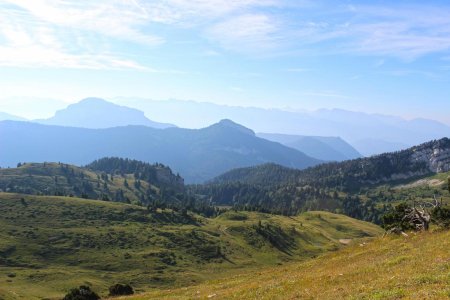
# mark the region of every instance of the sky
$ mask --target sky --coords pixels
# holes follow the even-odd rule
[[[397,1],[219,0],[112,0],[102,1],[0,0],[0,111],[18,114],[30,118],[48,117],[57,109],[90,96],[112,99],[116,97],[135,97],[159,100],[174,99],[203,101],[221,104],[302,110],[334,108],[403,116],[407,118],[419,117],[437,119],[450,125],[450,3],[446,1]]]

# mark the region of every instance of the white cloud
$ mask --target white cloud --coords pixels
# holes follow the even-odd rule
[[[220,47],[227,50],[251,55],[264,54],[287,55],[309,53],[316,55],[337,54],[358,54],[381,57],[394,57],[409,61],[433,53],[441,53],[447,57],[450,50],[450,9],[445,6],[426,4],[417,5],[399,4],[372,6],[364,5],[330,6],[328,2],[310,1],[269,0],[110,0],[86,1],[66,0],[62,1],[44,0],[2,0],[0,4],[0,65],[31,67],[42,66],[76,68],[129,68],[156,71],[135,60],[131,50],[116,49],[117,43],[130,43],[130,49],[136,45],[150,49],[164,44],[168,40],[175,45],[180,35],[169,36],[172,29],[190,31],[190,39],[203,44],[202,36],[215,45],[205,45],[205,49]],[[205,51],[203,55],[215,56],[220,51]]]
[[[157,21],[165,23],[187,23],[198,22],[202,23],[206,20],[221,18],[227,15],[239,13],[248,9],[253,8],[273,6],[279,6],[283,2],[279,0],[167,0],[165,1],[155,1],[149,2],[141,1],[139,2],[146,10],[150,14],[153,21]]]
[[[370,55],[389,56],[400,58],[406,60],[412,60],[422,56],[434,53],[445,52],[450,51],[450,9],[447,7],[442,7],[427,4],[411,6],[395,4],[389,7],[375,6],[357,6],[352,12],[352,21],[347,24],[341,35],[345,40],[341,42],[343,51]]]
[[[120,68],[149,69],[130,59],[118,54],[114,55],[112,49],[116,41],[130,42],[149,47],[161,45],[165,42],[165,38],[155,33],[155,24],[159,23],[165,26],[193,27],[208,24],[255,7],[263,7],[277,5],[282,0],[167,0],[145,1],[136,0],[64,1],[40,0],[4,0],[0,6],[0,65],[12,66],[86,68]],[[254,43],[262,38],[261,28],[253,28],[253,32],[246,32],[245,36],[256,35],[251,39]],[[259,26],[264,26],[260,21]]]
[[[82,30],[93,32],[106,36],[153,45],[163,42],[163,38],[143,32],[139,27],[145,25],[148,20],[147,14],[134,4],[134,1],[122,1],[118,0],[102,1],[62,1],[40,0],[4,0],[14,5],[9,7],[9,14],[12,15],[27,13],[29,18],[34,18],[36,23],[64,27],[69,29]]]
[[[161,43],[161,39],[152,35],[142,33],[136,27],[142,23],[142,18],[134,7],[115,5],[119,2],[99,2],[95,5],[83,4],[68,1],[24,0],[7,1],[0,3],[0,66],[30,67],[84,68],[91,69],[133,69],[151,71],[153,70],[121,55],[115,55],[111,53],[108,38],[120,39],[150,45]]]
[[[207,31],[207,36],[212,40],[218,43],[226,49],[242,52],[255,51],[259,51],[274,48],[277,46],[279,41],[277,33],[280,29],[279,24],[270,16],[262,14],[245,14],[226,20],[215,25]]]

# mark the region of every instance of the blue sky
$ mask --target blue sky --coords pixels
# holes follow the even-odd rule
[[[224,0],[157,0],[153,1],[125,0],[93,1],[0,0],[0,110],[30,117],[40,117],[51,113],[53,109],[92,95],[109,99],[119,96],[137,97],[161,100],[173,98],[234,105],[312,110],[322,108],[339,108],[404,116],[434,118],[450,124],[450,6],[447,1],[352,1]]]

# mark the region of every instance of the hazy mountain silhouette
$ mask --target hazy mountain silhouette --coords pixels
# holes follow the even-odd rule
[[[326,137],[304,136],[264,133],[258,133],[257,136],[280,143],[298,150],[312,157],[326,161],[340,161],[358,158],[362,155],[349,144],[339,137]]]
[[[26,119],[21,117],[6,113],[2,112],[0,112],[0,121],[8,120],[15,121],[26,121]]]
[[[78,165],[84,165],[98,158],[111,156],[135,159],[148,162],[159,162],[169,166],[184,177],[187,182],[200,182],[214,177],[231,169],[271,162],[294,168],[305,168],[321,162],[289,147],[257,137],[251,130],[229,120],[224,120],[216,124],[199,130],[176,128],[158,129],[142,126],[129,126],[104,129],[91,129],[45,125],[33,123],[6,121],[0,122],[0,139],[1,149],[0,166],[14,166],[19,162],[34,162],[57,161]]]
[[[257,132],[267,132],[308,136],[336,136],[340,137],[349,143],[365,156],[399,150],[434,139],[439,139],[446,136],[450,136],[450,127],[440,122],[424,119],[405,120],[404,118],[335,109],[327,110],[319,110],[314,112],[298,111],[286,111],[278,109],[269,109],[220,105],[210,103],[174,100],[160,101],[153,101],[146,99],[117,98],[113,101],[138,108],[146,112],[158,111],[158,119],[170,122],[183,127],[198,128],[225,118],[229,118],[240,124],[253,129]]]
[[[175,125],[155,122],[147,118],[143,112],[136,109],[118,105],[111,103],[99,98],[87,98],[77,103],[73,104],[62,110],[57,111],[54,116],[48,119],[40,120],[35,121],[42,124],[76,127],[97,129],[131,125],[141,125],[156,128],[166,128],[173,127]]]

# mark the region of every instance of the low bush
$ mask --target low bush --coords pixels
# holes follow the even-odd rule
[[[125,285],[119,284],[115,284],[109,288],[109,295],[112,296],[119,296],[130,295],[134,294],[134,290],[133,289],[130,285],[126,284]]]
[[[70,291],[63,299],[64,300],[99,300],[100,298],[98,295],[87,286],[80,286],[79,288],[75,288]]]

